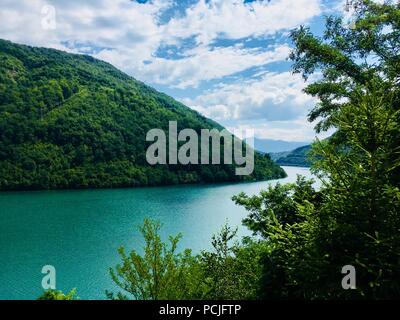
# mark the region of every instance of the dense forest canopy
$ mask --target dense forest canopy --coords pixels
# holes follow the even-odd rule
[[[151,166],[146,162],[145,153],[149,144],[146,140],[146,133],[153,128],[161,128],[168,132],[168,120],[177,121],[178,129],[191,128],[198,132],[202,129],[223,128],[219,125],[171,98],[121,72],[109,64],[84,55],[75,55],[51,49],[35,48],[0,40],[0,190],[132,186],[203,182],[254,180],[284,177],[284,171],[272,162],[267,155],[255,154],[255,170],[251,176],[237,176],[233,165],[167,165]]]

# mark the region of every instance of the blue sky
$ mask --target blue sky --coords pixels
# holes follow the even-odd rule
[[[343,0],[256,0],[252,1],[234,0],[154,0],[150,1],[110,0],[63,1],[59,0],[1,0],[0,5],[0,38],[31,45],[50,47],[77,53],[85,53],[109,62],[130,75],[172,96],[185,104],[231,129],[253,129],[257,137],[293,141],[310,141],[314,138],[313,125],[307,122],[306,115],[316,101],[302,92],[305,85],[300,76],[292,75],[290,71],[290,63],[287,59],[291,46],[288,34],[290,30],[301,25],[308,25],[318,35],[323,31],[323,15],[343,13]]]

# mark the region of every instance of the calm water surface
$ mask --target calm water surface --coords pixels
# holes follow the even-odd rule
[[[175,186],[150,188],[25,192],[0,192],[0,299],[34,299],[41,294],[42,266],[49,264],[55,266],[57,273],[57,289],[68,291],[75,286],[81,299],[105,299],[105,290],[115,289],[108,273],[108,268],[119,262],[117,248],[123,244],[128,249],[139,249],[144,245],[137,229],[145,217],[157,219],[163,223],[162,237],[180,232],[184,235],[180,247],[190,247],[196,252],[210,247],[210,238],[226,222],[234,226],[240,226],[242,218],[246,216],[246,211],[232,202],[230,197],[242,191],[254,195],[271,184],[295,181],[297,173],[311,178],[308,168],[284,167],[289,176],[284,179],[252,183],[205,185]],[[244,227],[239,227],[239,236],[249,233]]]

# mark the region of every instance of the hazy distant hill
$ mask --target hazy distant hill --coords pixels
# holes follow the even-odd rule
[[[271,160],[269,156],[255,153],[255,170],[251,176],[235,176],[235,165],[169,165],[150,166],[145,159],[145,152],[149,143],[145,142],[146,133],[153,128],[168,129],[168,121],[173,120],[178,122],[178,129],[191,128],[199,132],[201,128],[209,129],[222,127],[182,104],[125,74],[111,65],[88,56],[70,54],[57,50],[31,47],[0,40],[0,190],[134,186],[182,183],[273,179],[285,176],[285,172]]]
[[[309,144],[308,142],[299,142],[287,141],[279,140],[265,139],[261,139],[255,138],[254,141],[254,145],[256,150],[266,153],[276,153],[281,152],[290,151],[302,146]]]

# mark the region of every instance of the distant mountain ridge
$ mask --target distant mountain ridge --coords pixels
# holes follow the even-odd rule
[[[266,153],[274,153],[291,151],[299,147],[304,146],[309,144],[309,142],[284,141],[284,140],[263,139],[255,138],[254,141],[254,146],[256,150]]]
[[[178,129],[191,128],[198,132],[202,129],[223,129],[220,125],[167,96],[125,74],[109,64],[89,56],[72,54],[52,49],[29,47],[0,39],[0,190],[14,190],[105,187],[123,187],[186,183],[276,179],[286,176],[285,172],[266,155],[255,152],[255,171],[249,176],[235,176],[235,165],[149,165],[144,154],[149,144],[145,138],[149,129],[158,128],[168,132],[168,121],[177,121]]]

